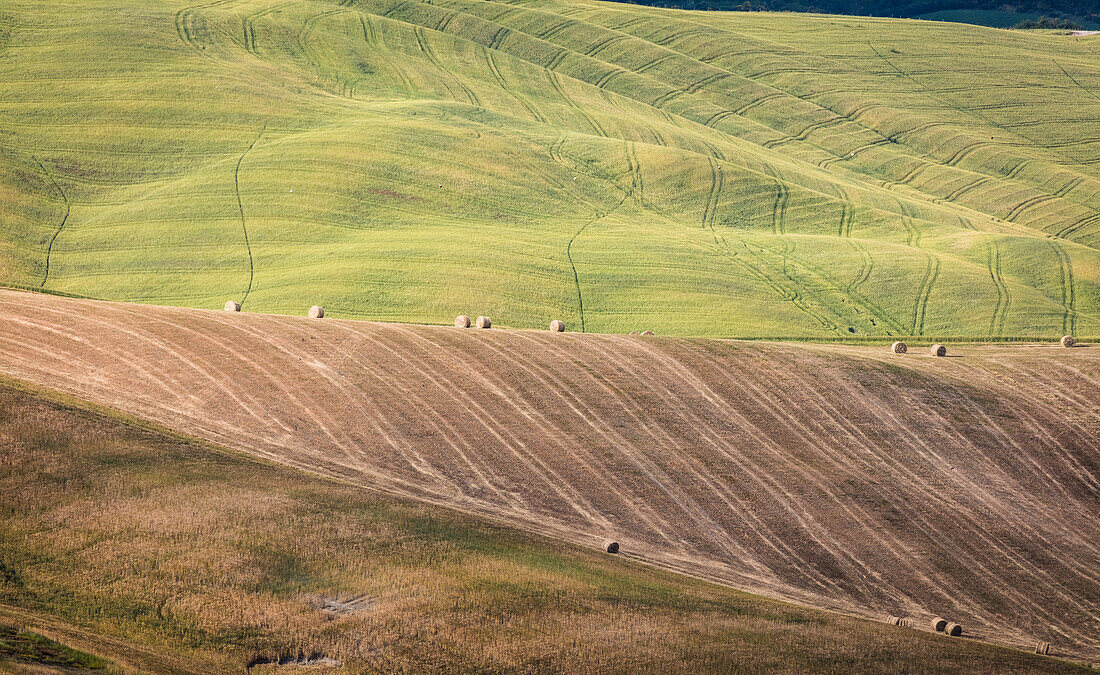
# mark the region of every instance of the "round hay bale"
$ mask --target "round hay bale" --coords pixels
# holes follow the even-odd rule
[[[479,328],[486,329],[491,328],[491,321],[489,317],[485,316],[478,316],[476,322],[476,326]]]
[[[609,539],[604,541],[603,547],[605,551],[610,554],[617,554],[619,551],[619,542]]]
[[[1067,348],[1071,348],[1075,346],[1076,342],[1074,337],[1068,335],[1061,337],[1060,343],[1062,347]]]
[[[638,331],[630,331],[628,335],[635,336],[639,335]]]
[[[945,626],[944,633],[950,636],[960,636],[962,633],[962,627],[958,623],[950,622]]]
[[[320,306],[315,305],[310,307],[308,314],[309,318],[319,319],[324,317],[324,308]]]
[[[901,341],[897,341],[893,343],[891,350],[895,354],[907,354],[907,344]]]
[[[230,312],[241,312],[241,305],[237,302],[232,300],[228,300],[224,306],[224,310]]]
[[[553,320],[550,324],[550,332],[565,332],[565,325],[563,321],[559,320]]]
[[[640,333],[640,335],[645,336],[653,336],[654,332],[651,330],[645,330]]]
[[[455,327],[462,328],[469,328],[471,324],[471,320],[469,316],[464,315],[460,315],[455,318],[454,323]]]
[[[1036,644],[1035,649],[1035,654],[1049,655],[1049,643],[1040,641]]]
[[[946,356],[947,351],[945,346],[941,344],[934,344],[931,349],[931,354],[936,357],[942,357]]]
[[[948,622],[944,619],[940,617],[936,617],[932,620],[931,625],[935,632],[943,632],[946,627]]]
[[[887,619],[889,624],[895,626],[903,626],[903,618],[896,616],[891,616]]]

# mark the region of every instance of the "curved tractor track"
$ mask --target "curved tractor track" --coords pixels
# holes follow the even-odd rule
[[[75,395],[255,455],[389,492],[446,505],[587,545],[613,535],[630,557],[767,595],[867,616],[906,615],[920,628],[935,614],[961,622],[968,636],[1023,647],[1043,639],[1060,655],[1100,659],[1100,470],[1100,348],[1063,349],[1050,346],[952,347],[953,358],[888,354],[885,347],[817,346],[414,326],[103,303],[0,290],[0,372]]]

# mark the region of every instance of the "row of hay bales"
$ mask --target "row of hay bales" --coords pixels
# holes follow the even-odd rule
[[[906,354],[908,350],[906,343],[902,341],[897,341],[892,344],[891,349],[892,353],[897,354]],[[946,347],[941,344],[936,344],[932,346],[930,351],[933,356],[940,357],[946,356],[947,352]],[[1076,342],[1074,337],[1067,335],[1061,338],[1060,343],[1063,348],[1071,348],[1076,346]]]
[[[466,315],[460,315],[455,318],[454,326],[460,328],[469,328],[472,324],[470,317]],[[476,323],[477,328],[486,329],[491,328],[492,323],[490,317],[486,316],[477,316]]]
[[[908,348],[904,341],[895,341],[890,348],[894,354],[907,354]],[[461,328],[469,328],[472,322],[469,316],[460,315],[455,318],[454,326]],[[315,305],[310,307],[307,314],[311,318],[324,318],[324,307]],[[492,323],[489,316],[478,316],[476,320],[476,327],[486,329],[491,328]],[[548,329],[552,332],[565,332],[566,328],[564,322],[560,320],[552,320]],[[933,356],[944,357],[947,353],[946,347],[941,344],[936,344],[931,347],[930,351]],[[1073,336],[1066,335],[1061,338],[1060,343],[1062,347],[1071,348],[1076,346],[1076,342]],[[233,300],[228,300],[224,307],[225,311],[241,312],[241,304]],[[630,331],[629,336],[651,336],[655,334],[652,330]]]
[[[316,319],[323,318],[325,313],[323,306],[312,305],[307,312],[307,317]],[[242,304],[233,300],[228,300],[224,306],[224,310],[230,312],[240,312],[242,308]]]
[[[963,631],[961,625],[955,622],[950,622],[941,617],[936,617],[931,620],[931,627],[934,632],[941,632],[948,636],[957,637],[962,635]],[[915,627],[914,619],[907,617],[892,616],[887,619],[890,625],[905,627]],[[1034,650],[1036,654],[1048,655],[1050,650],[1049,642],[1040,641],[1036,643]]]
[[[892,344],[891,351],[895,354],[905,354],[908,352],[908,348],[905,342],[897,341]],[[939,357],[945,357],[947,352],[945,346],[941,344],[936,344],[931,347],[930,353],[934,356]]]
[[[932,630],[938,633],[943,633],[949,635],[954,638],[958,638],[963,632],[963,628],[959,624],[937,616],[932,622]],[[915,624],[912,618],[908,617],[891,617],[886,621],[892,626],[901,626],[907,628],[914,628]]]
[[[492,322],[490,317],[486,316],[478,316],[475,323],[471,321],[470,317],[465,315],[458,315],[454,322],[454,326],[462,328],[469,328],[473,323],[479,328],[486,329],[491,328]],[[309,318],[323,318],[325,313],[324,307],[315,305],[310,307],[307,313]],[[549,329],[552,332],[565,332],[566,328],[565,323],[560,320],[552,320]],[[224,306],[224,310],[232,312],[241,312],[241,304],[233,300],[228,300]]]
[[[933,630],[936,632],[942,632],[949,636],[953,636],[956,637],[962,635],[962,628],[960,624],[954,622],[950,622],[940,617],[936,617],[931,622]]]
[[[941,617],[935,617],[931,622],[931,627],[934,632],[942,632],[947,635],[956,637],[962,635],[962,628],[959,623],[949,622]],[[915,627],[914,619],[907,617],[892,616],[887,620],[890,625],[905,627]]]
[[[470,317],[466,315],[458,315],[455,319],[454,323],[455,327],[462,328],[468,328],[472,325]],[[486,329],[491,328],[492,323],[490,317],[486,316],[478,316],[474,325],[478,328]],[[549,330],[552,332],[565,332],[566,326],[564,322],[560,320],[554,320],[550,322]]]

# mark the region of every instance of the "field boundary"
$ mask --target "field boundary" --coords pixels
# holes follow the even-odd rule
[[[908,341],[917,345],[941,343],[950,344],[1057,343],[1061,335],[954,336],[902,335],[861,336],[839,335],[834,336],[746,335],[722,335],[708,336],[670,333],[662,337],[695,340],[819,343],[828,344],[889,344],[898,340]],[[38,293],[73,299],[139,305],[160,306],[201,311],[217,311],[212,308],[191,307],[171,305],[155,305],[138,301],[100,298],[5,281],[0,283],[0,288],[29,293]],[[349,317],[335,317],[340,320],[349,321],[447,327],[450,323],[395,321]],[[497,330],[537,331],[542,329],[535,327],[511,326],[493,321]],[[1100,343],[1100,335],[1074,335],[1079,343]],[[268,312],[262,314],[281,316],[294,316]],[[622,333],[605,333],[609,335],[622,335]]]

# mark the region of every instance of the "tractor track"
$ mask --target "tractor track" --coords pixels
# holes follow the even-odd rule
[[[266,123],[257,136],[242,154],[237,163],[234,170],[234,187],[242,231],[249,261],[249,274],[247,286],[240,302],[242,310],[253,287],[254,275],[254,259],[247,227],[243,202],[240,191],[239,179],[240,169],[245,158],[255,145],[266,130]]]
[[[935,283],[940,273],[941,261],[935,254],[922,249],[927,257],[926,267],[916,294],[912,316],[912,325],[911,334],[917,336],[924,335],[926,319],[927,306]]]
[[[1011,304],[1011,296],[1007,285],[1002,276],[1000,248],[996,239],[987,242],[987,261],[990,277],[997,289],[997,300],[993,310],[989,325],[989,336],[1003,335],[1006,316]]]
[[[1047,243],[1056,256],[1059,264],[1061,292],[1061,303],[1065,310],[1062,325],[1063,334],[1073,335],[1076,330],[1076,313],[1075,282],[1073,274],[1072,263],[1061,242],[1047,239]]]
[[[67,223],[71,209],[71,205],[65,192],[53,176],[35,156],[31,155],[32,158],[50,182],[58,192],[62,199],[65,211],[57,228],[50,237],[47,247],[45,262],[45,269],[42,281],[39,286],[44,288],[50,277],[52,252],[57,239],[64,229]]]

